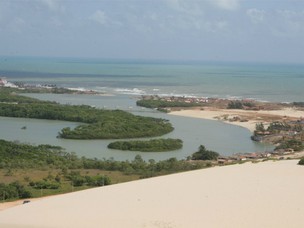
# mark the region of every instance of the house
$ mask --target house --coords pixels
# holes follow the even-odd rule
[[[8,83],[7,82],[6,78],[0,78],[0,86],[4,86]]]
[[[1,77],[3,78],[0,78],[0,85],[1,87],[5,87],[18,88],[18,86],[16,86],[16,85],[12,83],[7,81],[5,77]]]

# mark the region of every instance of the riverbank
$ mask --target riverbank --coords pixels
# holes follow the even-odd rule
[[[205,107],[207,108],[201,109],[197,108],[187,109],[177,111],[173,111],[169,113],[171,115],[182,116],[186,117],[199,118],[211,120],[218,120],[223,121],[227,123],[243,127],[247,129],[252,132],[254,131],[257,123],[263,123],[265,126],[271,122],[278,120],[294,119],[298,119],[302,117],[304,118],[304,111],[293,108],[286,108],[278,110],[261,110],[257,111],[249,110],[227,109],[222,109],[210,107]]]
[[[219,167],[165,176],[88,190],[42,199],[12,208],[0,212],[0,227],[20,228],[27,227],[67,227],[95,227],[99,225],[106,227],[220,227],[304,227],[304,222],[300,219],[304,209],[304,198],[302,192],[304,185],[302,179],[304,170],[302,166],[297,165],[298,160],[274,161]]]

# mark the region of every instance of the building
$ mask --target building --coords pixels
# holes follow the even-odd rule
[[[4,86],[8,83],[6,79],[7,78],[1,77],[0,78],[0,86]]]

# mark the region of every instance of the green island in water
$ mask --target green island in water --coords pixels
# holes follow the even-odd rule
[[[108,144],[108,148],[112,149],[125,150],[133,151],[148,152],[160,152],[176,150],[182,148],[183,143],[182,140],[178,139],[174,139],[168,138],[170,139],[154,139],[146,141],[139,140],[133,141],[118,141]]]
[[[68,127],[62,129],[59,133],[58,137],[68,139],[113,139],[134,138],[151,137],[160,136],[171,132],[174,128],[168,120],[157,118],[138,116],[132,114],[121,110],[109,110],[99,109],[85,105],[67,105],[59,104],[55,102],[43,101],[18,95],[10,89],[1,88],[0,97],[0,116],[24,118],[29,118],[53,120],[60,120],[78,122],[82,123],[74,129]]]

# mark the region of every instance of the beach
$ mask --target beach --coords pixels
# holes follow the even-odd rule
[[[286,118],[295,119],[304,118],[304,111],[291,108],[287,108],[279,110],[262,110],[256,111],[248,110],[226,109],[208,108],[202,109],[193,108],[195,109],[191,109],[169,112],[170,115],[182,116],[186,117],[199,118],[211,120],[220,120],[224,121],[223,116],[226,116],[227,120],[224,122],[232,124],[246,128],[252,132],[254,131],[257,123],[262,123],[266,125],[273,121],[277,119],[288,119]],[[234,117],[241,117],[247,120],[245,121],[232,121],[228,119],[232,119]]]
[[[147,179],[77,192],[46,198],[0,211],[0,228],[17,228],[38,227],[42,228],[63,227],[67,228],[98,227],[128,227],[132,228],[141,227],[263,227],[303,227],[304,223],[301,218],[304,212],[303,181],[304,167],[297,165],[298,160],[286,160],[282,161],[271,161],[256,163],[247,163],[239,165],[216,167],[200,170]]]

